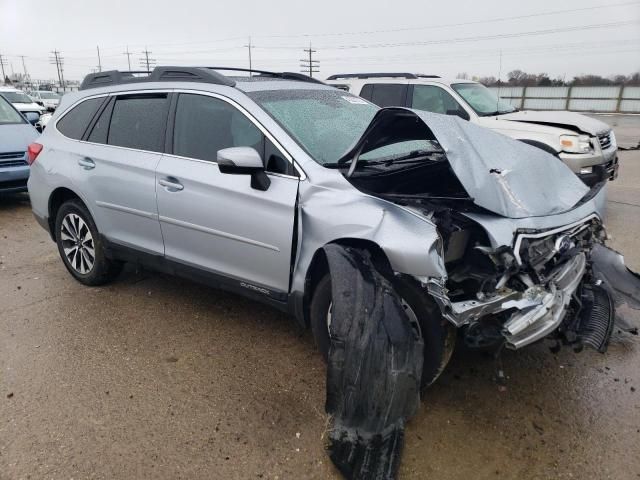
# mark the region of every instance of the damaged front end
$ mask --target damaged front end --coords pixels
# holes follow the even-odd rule
[[[471,247],[483,257],[476,256],[475,266],[453,264],[448,267],[448,280],[433,278],[425,282],[429,293],[436,299],[444,316],[458,327],[465,327],[467,343],[472,346],[485,346],[503,341],[507,348],[518,349],[551,335],[578,349],[585,344],[603,352],[606,348],[613,326],[615,308],[609,293],[603,286],[603,279],[599,277],[592,253],[596,247],[602,249],[606,234],[596,214],[578,222],[560,228],[544,231],[521,231],[516,234],[513,246],[494,249],[479,245]],[[475,292],[471,286],[475,281],[477,288]]]
[[[589,189],[561,162],[545,152],[495,133],[446,116],[395,108],[380,110],[363,136],[338,163],[348,166],[345,176],[353,186],[366,193],[398,204],[436,224],[442,242],[446,276],[417,278],[438,304],[444,317],[458,327],[464,327],[466,344],[476,347],[504,346],[518,350],[549,335],[580,350],[585,344],[603,352],[611,334],[615,313],[615,283],[639,282],[635,275],[611,277],[613,271],[602,266],[618,259],[602,253],[606,236],[599,213],[603,196],[602,183]],[[626,286],[623,291],[633,291],[637,302],[638,288]],[[604,268],[609,272],[609,279],[601,273]],[[400,156],[402,149],[415,149]],[[497,241],[497,229],[502,237]]]

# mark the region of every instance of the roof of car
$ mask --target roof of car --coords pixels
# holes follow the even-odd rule
[[[118,85],[147,85],[151,83],[184,82],[234,87],[238,84],[244,84],[247,89],[255,89],[246,86],[271,82],[278,80],[282,80],[294,83],[320,84],[325,85],[322,81],[299,73],[289,72],[274,72],[252,69],[252,70],[234,67],[194,67],[172,66],[155,67],[153,71],[120,71],[116,70],[99,72],[87,75],[80,86],[80,90],[85,90]],[[221,71],[230,71],[235,75],[240,71],[247,77],[228,76],[221,73]]]
[[[9,92],[22,92],[22,91],[14,87],[6,86],[0,86],[0,91]]]
[[[444,78],[433,75],[417,75],[410,77],[392,73],[387,76],[383,74],[377,74],[373,76],[355,74],[333,75],[327,78],[327,82],[331,85],[336,84],[347,84],[354,81],[366,83],[399,83],[408,84],[439,83],[447,85],[458,83],[478,83],[469,79]]]

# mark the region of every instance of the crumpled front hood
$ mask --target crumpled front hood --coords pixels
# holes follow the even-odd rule
[[[469,195],[473,198],[475,204],[504,217],[519,218],[554,215],[570,210],[588,193],[589,189],[572,171],[557,158],[539,149],[455,117],[402,108],[391,107],[379,110],[361,138],[342,158],[346,160],[380,147],[402,141],[436,139],[443,148],[452,169]]]
[[[525,110],[501,115],[497,118],[504,120],[541,124],[563,128],[568,128],[572,130],[577,130],[594,136],[608,131],[611,129],[606,123],[578,113],[566,111],[537,111]]]

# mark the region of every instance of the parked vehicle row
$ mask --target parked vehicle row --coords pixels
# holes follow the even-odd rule
[[[498,98],[494,93],[480,83],[467,80],[441,78],[437,76],[408,73],[352,73],[333,75],[327,79],[327,83],[360,96],[382,107],[400,106],[449,115],[454,115],[542,149],[558,157],[589,186],[605,179],[616,179],[618,172],[617,144],[613,130],[605,123],[574,112],[542,111],[518,111],[507,102]]]

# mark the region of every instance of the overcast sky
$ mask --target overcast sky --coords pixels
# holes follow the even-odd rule
[[[198,0],[163,1],[159,0],[100,1],[86,0],[41,1],[29,0],[0,0],[0,52],[6,59],[5,72],[23,72],[21,54],[32,78],[51,79],[56,77],[56,67],[49,64],[50,51],[58,49],[64,59],[64,74],[67,79],[80,79],[98,66],[96,46],[100,46],[102,69],[127,69],[127,57],[123,52],[129,47],[132,69],[139,69],[142,51],[147,47],[159,64],[248,66],[248,42],[251,35],[253,67],[274,70],[298,71],[310,42],[316,51],[314,58],[320,60],[320,78],[339,72],[376,71],[406,71],[453,76],[460,72],[482,76],[503,74],[515,69],[569,78],[581,72],[607,75],[640,71],[640,1],[608,0],[538,0],[534,2],[507,0],[396,1],[325,0],[313,2],[297,0],[237,1],[226,2]]]

